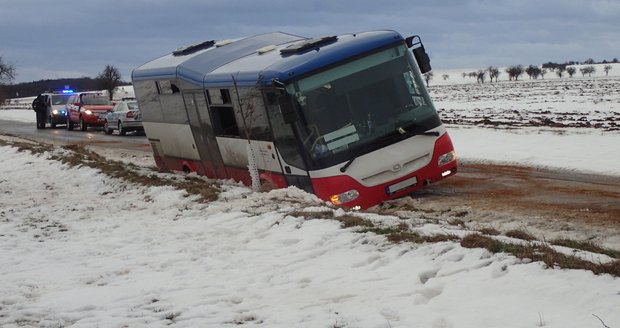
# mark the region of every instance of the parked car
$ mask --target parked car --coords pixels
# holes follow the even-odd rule
[[[74,130],[74,124],[78,124],[80,130],[85,131],[90,126],[104,126],[107,113],[109,111],[115,106],[107,97],[99,93],[83,92],[72,95],[67,102],[67,130]]]
[[[57,124],[66,124],[67,118],[67,114],[66,105],[71,95],[70,94],[52,93],[43,93],[44,101],[47,106],[47,111],[45,124],[50,124],[51,128],[55,128]],[[44,126],[40,127],[43,128]]]
[[[113,133],[114,130],[118,130],[119,135],[123,136],[130,131],[137,131],[144,134],[144,130],[141,119],[141,115],[137,101],[118,101],[112,110],[108,112],[104,124],[104,132],[109,135]]]

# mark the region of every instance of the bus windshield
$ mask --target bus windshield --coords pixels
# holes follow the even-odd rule
[[[301,118],[296,126],[308,156],[311,168],[322,168],[340,163],[352,157],[386,146],[386,142],[378,143],[377,140],[391,140],[385,137],[398,131],[402,134],[405,130],[419,133],[439,126],[441,123],[426,90],[423,86],[419,71],[405,45],[399,45],[346,63],[289,84],[286,89],[293,99]],[[397,138],[390,142],[397,142]]]

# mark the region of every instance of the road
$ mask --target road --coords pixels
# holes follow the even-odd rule
[[[468,163],[463,162],[457,175],[412,194],[413,209],[437,217],[457,218],[471,228],[490,227],[503,231],[514,229],[525,230],[540,238],[568,238],[589,240],[610,247],[620,249],[620,177],[616,177],[516,166]],[[123,137],[116,135],[106,135],[100,130],[90,128],[87,132],[67,130],[63,128],[37,130],[33,124],[0,120],[0,134],[11,135],[59,145],[80,143],[104,150],[117,149],[123,152],[144,157],[150,156],[150,147],[145,137],[130,135]],[[397,210],[380,208],[382,214]]]
[[[82,132],[77,129],[73,131],[69,131],[63,126],[54,129],[48,128],[39,130],[35,128],[34,123],[29,123],[6,120],[0,120],[0,134],[17,136],[29,139],[50,143],[55,145],[82,144],[127,150],[131,151],[150,152],[151,148],[147,141],[146,137],[138,135],[129,134],[125,137],[121,137],[115,134],[111,135],[106,135],[101,129],[95,128],[90,128],[86,131]]]

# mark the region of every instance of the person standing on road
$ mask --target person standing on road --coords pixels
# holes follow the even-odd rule
[[[37,129],[41,129],[45,128],[47,113],[47,106],[45,98],[46,98],[44,95],[40,94],[34,100],[32,104],[32,107],[36,114]]]

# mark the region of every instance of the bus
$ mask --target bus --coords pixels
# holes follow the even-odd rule
[[[453,145],[424,85],[421,75],[431,70],[430,61],[419,36],[404,37],[394,31],[385,30],[310,38],[278,32],[233,39],[205,41],[180,48],[133,69],[132,80],[136,97],[142,113],[143,125],[157,165],[162,169],[192,172],[216,179],[234,179],[250,186],[252,178],[248,165],[255,162],[262,185],[274,188],[297,187],[337,206],[367,208],[386,200],[394,199],[455,174],[458,166]]]

